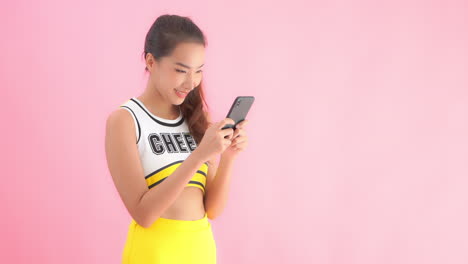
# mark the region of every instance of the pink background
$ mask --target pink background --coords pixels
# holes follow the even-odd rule
[[[252,95],[257,98],[249,116],[249,147],[236,161],[228,204],[223,214],[212,222],[220,263],[318,263],[322,264],[413,263],[468,263],[468,2],[462,1],[272,1],[140,1],[44,1],[9,1],[0,7],[2,114],[1,144],[2,158],[0,258],[3,263],[119,263],[130,218],[115,189],[106,164],[104,148],[104,127],[108,114],[129,98],[141,94],[146,83],[142,55],[145,34],[158,15],[169,13],[190,16],[208,37],[204,77],[209,104],[217,120],[223,119],[236,95]]]

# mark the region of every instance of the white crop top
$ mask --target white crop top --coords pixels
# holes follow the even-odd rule
[[[181,111],[178,118],[173,120],[161,118],[152,114],[141,101],[134,97],[119,106],[130,112],[134,120],[135,124],[136,142],[147,185],[149,189],[153,188],[170,176],[175,170],[195,149],[197,145],[189,130],[187,123]],[[208,163],[205,162],[190,180],[187,185],[199,188],[205,193],[206,179],[208,171]]]

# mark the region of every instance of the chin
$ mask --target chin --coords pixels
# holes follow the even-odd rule
[[[180,105],[187,99],[185,98],[178,98],[177,96],[176,100],[173,101],[173,104],[176,105]]]

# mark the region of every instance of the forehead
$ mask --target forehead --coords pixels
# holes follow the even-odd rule
[[[175,63],[178,62],[182,63],[191,67],[197,67],[204,64],[205,51],[205,47],[201,44],[197,43],[179,43],[176,47],[170,57],[171,63]]]

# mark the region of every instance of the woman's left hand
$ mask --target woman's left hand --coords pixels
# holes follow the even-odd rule
[[[225,159],[232,159],[236,158],[238,154],[246,148],[248,143],[248,139],[246,133],[245,126],[248,122],[247,120],[243,120],[243,121],[236,125],[235,128],[234,132],[232,137],[233,139],[230,146],[221,154],[221,157]]]

